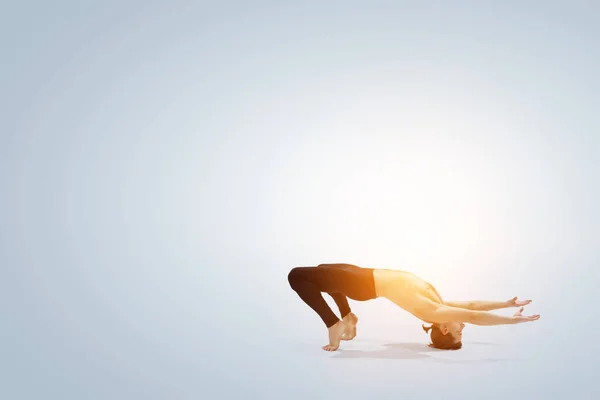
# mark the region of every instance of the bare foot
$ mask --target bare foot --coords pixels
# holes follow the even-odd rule
[[[338,349],[342,335],[345,329],[345,325],[344,325],[343,321],[339,321],[328,329],[329,335],[329,344],[322,347],[323,350],[330,351],[334,351]]]
[[[356,327],[358,320],[357,316],[353,313],[348,313],[343,319],[343,321],[345,328],[344,332],[341,339],[344,340],[352,340],[356,335]]]

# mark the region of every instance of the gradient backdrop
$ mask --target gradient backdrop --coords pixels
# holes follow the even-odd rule
[[[185,2],[123,1],[83,2],[6,2],[0,12],[0,271],[0,399],[319,399],[324,398],[597,399],[598,307],[600,224],[600,94],[600,4],[590,1]],[[543,315],[539,322],[517,326],[467,327],[461,352],[431,352],[419,321],[383,299],[351,304],[361,320],[357,339],[336,353],[324,353],[325,327],[288,286],[287,274],[291,267],[341,261],[376,268],[407,269],[432,282],[446,299],[507,299],[515,295],[535,300],[525,311]]]

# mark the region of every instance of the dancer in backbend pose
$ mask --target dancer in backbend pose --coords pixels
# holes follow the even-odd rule
[[[538,320],[540,315],[525,316],[521,314],[525,305],[529,304],[532,300],[520,301],[515,297],[507,301],[500,302],[486,301],[468,301],[464,302],[444,301],[433,286],[411,273],[397,270],[363,268],[349,264],[338,263],[294,268],[288,273],[288,280],[292,288],[322,319],[329,331],[329,344],[322,347],[325,351],[337,351],[341,340],[352,340],[355,336],[358,319],[349,306],[347,298],[359,301],[365,301],[381,297],[386,298],[431,326],[422,328],[427,332],[431,331],[430,337],[432,342],[430,346],[441,349],[460,349],[462,345],[462,331],[465,323],[480,325],[490,325],[513,324]],[[322,296],[321,292],[326,292],[333,298],[339,309],[342,321],[335,315]],[[511,317],[500,316],[487,311],[509,307],[522,307]]]

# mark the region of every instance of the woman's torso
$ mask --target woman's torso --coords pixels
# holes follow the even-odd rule
[[[443,304],[443,300],[432,285],[412,273],[405,271],[382,269],[375,269],[373,272],[375,283],[376,292],[378,297],[385,297],[407,311],[418,317],[420,313],[418,309],[423,303],[423,297],[435,303]]]

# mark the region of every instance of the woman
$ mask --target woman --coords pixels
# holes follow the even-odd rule
[[[460,349],[462,345],[462,331],[465,323],[480,325],[489,325],[512,324],[538,320],[540,315],[525,316],[521,314],[525,305],[529,304],[532,300],[520,301],[515,297],[508,301],[501,302],[479,301],[457,302],[444,301],[433,286],[409,272],[384,269],[361,268],[355,265],[339,263],[305,267],[295,267],[288,273],[288,280],[291,287],[322,319],[329,331],[329,344],[322,347],[325,351],[334,351],[338,349],[341,340],[350,340],[355,337],[358,318],[351,312],[347,298],[359,301],[365,301],[381,297],[386,298],[420,319],[433,325],[422,328],[427,332],[431,331],[432,347],[443,349]],[[511,318],[494,314],[487,311],[508,307],[522,307]],[[328,293],[334,300],[342,316],[342,321],[331,310],[323,297],[322,292]]]

